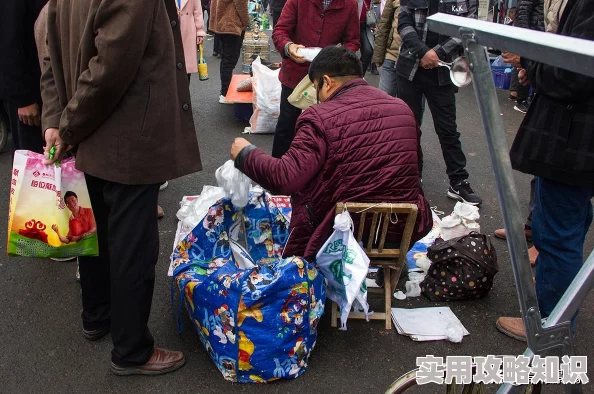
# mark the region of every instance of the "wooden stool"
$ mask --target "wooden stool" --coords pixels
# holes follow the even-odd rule
[[[346,210],[350,213],[361,213],[358,229],[353,229],[357,242],[363,242],[364,249],[370,260],[370,266],[378,267],[384,270],[384,289],[368,288],[369,293],[384,294],[385,300],[385,312],[372,314],[369,319],[376,320],[385,320],[385,329],[391,329],[392,325],[391,313],[392,291],[398,284],[403,266],[406,262],[406,255],[408,251],[417,216],[418,208],[415,204],[401,203],[365,203],[351,202],[347,203],[337,203],[336,210],[337,215]],[[388,249],[384,248],[392,214],[407,215],[403,234],[398,249]],[[337,327],[340,318],[337,304],[332,302],[332,327]],[[370,230],[366,240],[363,239],[367,215],[372,215]],[[349,319],[365,319],[365,314],[356,312],[350,312]],[[380,237],[378,243],[374,246],[374,235],[379,233]],[[393,240],[396,245],[398,240]]]

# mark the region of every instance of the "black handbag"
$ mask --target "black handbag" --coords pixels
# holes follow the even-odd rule
[[[498,270],[496,253],[489,237],[472,231],[471,234],[446,241],[439,239],[428,249],[427,256],[432,262],[426,277],[420,285],[422,294],[432,301],[446,301],[476,299],[485,296],[492,287],[494,277]]]

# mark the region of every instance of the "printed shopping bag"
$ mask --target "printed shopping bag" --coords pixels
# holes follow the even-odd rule
[[[361,309],[365,315],[369,316],[369,307],[367,301],[367,290],[365,282],[369,267],[370,260],[356,240],[352,232],[352,220],[349,213],[345,211],[335,217],[333,233],[319,251],[316,257],[316,265],[327,280],[326,296],[340,306],[341,316],[341,330],[346,330],[346,322],[353,303],[356,309]]]
[[[46,257],[59,257],[94,256],[98,255],[98,242],[95,221],[83,173],[75,169],[74,157],[66,159],[58,166],[44,166],[44,155],[22,150],[15,152],[10,190],[9,221],[7,251],[9,256]]]
[[[317,96],[316,89],[312,81],[310,80],[307,74],[300,82],[296,87],[293,92],[288,98],[288,102],[294,106],[303,110],[307,109],[312,105],[317,104]]]

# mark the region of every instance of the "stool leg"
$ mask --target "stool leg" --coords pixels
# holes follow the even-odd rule
[[[337,324],[338,318],[338,307],[336,303],[332,301],[331,312],[331,327],[336,327],[339,325]]]
[[[391,330],[392,326],[391,313],[392,286],[391,283],[391,269],[388,267],[384,267],[384,281],[385,303],[385,326],[386,330]]]

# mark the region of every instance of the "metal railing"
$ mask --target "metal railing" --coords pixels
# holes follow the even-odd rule
[[[428,18],[428,28],[438,33],[462,39],[464,50],[468,58],[473,76],[473,84],[491,158],[504,225],[507,233],[507,240],[522,316],[526,330],[528,346],[525,355],[576,355],[570,321],[594,285],[594,251],[588,258],[564,295],[545,322],[541,320],[528,253],[528,249],[509,156],[509,149],[499,104],[488,58],[486,47],[491,47],[517,54],[527,58],[588,76],[594,77],[594,42],[586,40],[540,32],[444,14],[437,14]],[[518,393],[523,387],[504,384],[497,393]],[[582,385],[566,385],[566,392],[582,393]]]

